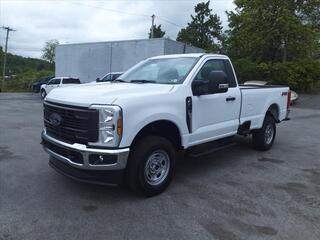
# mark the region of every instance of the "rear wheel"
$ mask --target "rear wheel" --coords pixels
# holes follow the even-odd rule
[[[176,154],[175,150],[171,142],[162,137],[154,136],[148,136],[138,141],[133,148],[127,167],[126,180],[128,186],[135,192],[143,195],[149,197],[159,194],[165,190],[169,185],[173,177],[174,173]]]
[[[46,96],[47,95],[45,90],[41,90],[41,97],[44,99]]]
[[[263,125],[261,129],[255,130],[253,131],[252,142],[253,140],[253,145],[256,149],[264,151],[268,150],[272,147],[276,134],[276,125],[275,121],[273,117],[269,115],[267,115],[264,120],[264,121]]]

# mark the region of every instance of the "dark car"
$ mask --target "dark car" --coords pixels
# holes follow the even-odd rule
[[[33,83],[32,87],[32,91],[36,93],[40,92],[40,88],[42,84],[44,84],[48,83],[49,80],[55,77],[53,76],[48,76],[40,78],[37,82]]]

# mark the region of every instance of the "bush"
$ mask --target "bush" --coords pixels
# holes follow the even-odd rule
[[[29,71],[22,73],[24,74],[19,74],[14,77],[14,78],[5,80],[3,92],[28,92],[32,90],[31,88],[32,84],[42,77],[52,75],[54,74],[53,71],[46,70],[38,71],[29,70]]]
[[[261,79],[258,72],[257,71],[258,64],[246,58],[242,58],[244,59],[240,59],[233,61],[234,66],[236,74],[237,74],[237,78],[239,82],[239,83],[243,83],[246,81],[254,80],[258,80]]]
[[[268,79],[270,83],[276,84],[280,84],[289,85],[291,89],[296,90],[303,91],[307,91],[311,90],[316,87],[317,87],[320,81],[320,61],[309,59],[305,59],[303,60],[294,61],[290,62],[282,63],[269,64],[269,74]]]
[[[234,62],[235,67],[239,82],[243,82],[253,80],[257,80],[266,81],[271,84],[284,85],[288,85],[291,89],[301,91],[308,91],[319,86],[320,82],[320,61],[311,59],[305,59],[299,60],[283,63],[260,63],[258,64],[248,59],[239,59]]]

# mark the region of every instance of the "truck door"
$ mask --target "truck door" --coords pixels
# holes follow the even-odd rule
[[[50,81],[47,85],[47,86],[46,90],[47,94],[53,89],[59,86],[61,80],[59,79],[61,78],[55,78],[51,80]]]
[[[229,136],[236,134],[239,124],[239,118],[241,99],[241,94],[236,82],[230,61],[226,59],[208,59],[203,64],[193,80],[192,87],[195,81],[207,82],[209,76],[212,71],[223,71],[226,75],[224,87],[229,87],[224,92],[218,93],[210,92],[208,84],[202,86],[203,90],[199,96],[192,95],[192,119],[190,139],[190,145],[194,145]]]

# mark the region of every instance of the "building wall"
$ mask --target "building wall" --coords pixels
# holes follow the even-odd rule
[[[107,42],[91,43],[71,44],[59,45],[56,49],[56,76],[67,76],[79,78],[83,83],[93,81],[97,78],[102,76],[109,72],[124,71],[128,69],[140,61],[150,57],[167,54],[185,53],[198,52],[204,52],[204,50],[190,46],[186,46],[182,43],[167,39],[146,39],[144,40],[133,40],[123,41]]]

